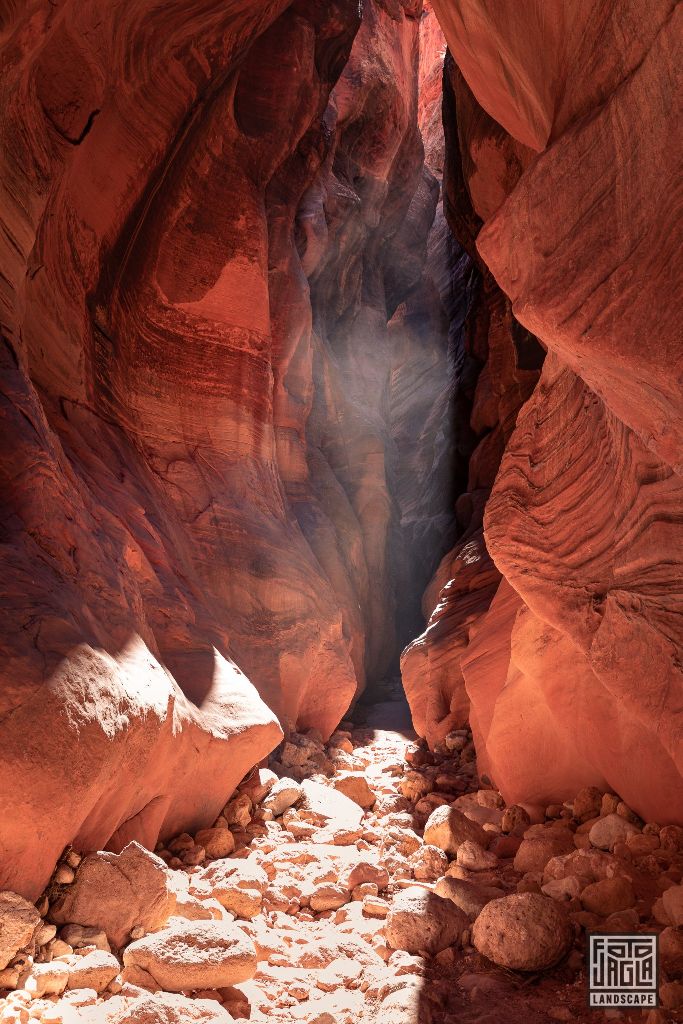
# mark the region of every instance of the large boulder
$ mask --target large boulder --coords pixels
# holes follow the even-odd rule
[[[459,943],[462,933],[469,925],[469,918],[452,901],[420,886],[411,886],[403,891],[394,899],[386,919],[385,934],[387,943],[394,948],[411,953],[425,953],[433,955],[448,947]]]
[[[537,893],[516,893],[490,902],[484,907],[474,923],[472,934],[473,943],[480,953],[500,966],[515,970],[528,971],[540,970],[553,966],[567,953],[573,942],[573,929],[566,915],[554,900]]]
[[[50,907],[50,919],[58,924],[75,924],[99,928],[105,932],[111,944],[118,948],[128,942],[132,928],[141,927],[147,932],[161,928],[173,913],[176,905],[176,896],[169,882],[166,865],[161,859],[132,841],[120,854],[97,852],[84,858],[77,871],[75,880]]]
[[[231,922],[203,921],[175,921],[157,933],[148,935],[128,946],[123,953],[124,966],[141,968],[166,992],[180,992],[196,989],[216,989],[240,983],[253,977],[257,965],[256,952],[253,941],[237,926]]]

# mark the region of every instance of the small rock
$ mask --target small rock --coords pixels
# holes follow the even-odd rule
[[[167,992],[178,992],[203,988],[219,988],[236,984],[253,977],[257,964],[255,947],[251,939],[237,926],[231,922],[202,921],[194,922],[178,921],[153,934],[148,935],[127,947],[123,954],[124,966],[134,965],[146,972]]]
[[[470,871],[478,871],[494,869],[498,866],[498,859],[495,855],[484,849],[477,843],[470,840],[467,840],[458,847],[456,858],[458,864]]]
[[[75,876],[74,870],[67,863],[61,863],[56,869],[54,873],[53,880],[56,884],[69,885],[73,883]]]
[[[574,799],[572,809],[574,818],[582,822],[600,815],[602,803],[603,795],[597,787],[585,787],[579,791]]]
[[[519,805],[511,805],[504,810],[501,825],[502,832],[507,833],[512,833],[520,835],[530,826],[531,820],[527,811]]]
[[[567,953],[573,942],[573,930],[567,917],[556,902],[543,895],[532,893],[516,893],[491,902],[486,905],[473,925],[472,934],[473,944],[480,953],[498,965],[510,969],[526,971],[540,970],[553,966]]]
[[[194,876],[190,888],[190,895],[208,895],[214,898],[227,910],[239,918],[250,920],[260,912],[264,893],[268,886],[268,877],[265,871],[251,860],[224,859],[214,861],[201,872]]]
[[[276,818],[282,815],[284,811],[293,806],[302,799],[303,793],[301,785],[297,782],[290,778],[285,777],[277,781],[272,787],[262,803],[263,807],[271,811]]]
[[[60,995],[66,988],[70,972],[67,965],[59,961],[53,961],[49,963],[36,963],[32,966],[30,974],[24,988],[35,998],[45,995]]]
[[[465,913],[470,921],[474,921],[482,910],[491,900],[500,898],[504,895],[502,890],[495,887],[485,886],[450,876],[446,876],[438,881],[434,891],[439,895],[450,900]]]
[[[671,977],[683,976],[683,932],[668,926],[659,935],[659,950],[663,970]]]
[[[351,890],[362,884],[371,883],[375,884],[380,891],[386,888],[389,883],[389,873],[385,868],[369,861],[360,861],[352,863],[347,871],[342,877],[341,882],[347,889]]]
[[[79,925],[65,925],[60,932],[61,940],[73,949],[79,949],[88,946],[93,946],[106,952],[111,952],[110,946],[105,932],[101,928]]]
[[[386,918],[389,912],[391,906],[388,901],[376,895],[369,895],[364,897],[362,909],[365,916],[372,918]]]
[[[593,847],[604,850],[612,850],[616,842],[625,842],[630,836],[639,832],[638,828],[617,813],[612,813],[599,819],[591,828],[589,834],[589,839]]]
[[[586,911],[605,917],[620,911],[633,907],[635,903],[635,895],[630,881],[622,876],[604,879],[588,885],[582,890],[580,898],[582,905]]]
[[[427,776],[420,772],[414,771],[408,771],[398,783],[399,792],[407,799],[415,802],[432,791],[433,785],[431,781]]]
[[[558,901],[567,901],[578,898],[582,890],[586,885],[586,881],[580,879],[574,875],[570,875],[564,878],[551,880],[541,886],[541,892],[546,895]]]
[[[349,902],[349,890],[343,886],[331,883],[325,883],[316,887],[311,894],[309,902],[312,910],[318,912],[337,909]]]
[[[241,792],[230,800],[226,805],[223,811],[223,815],[228,824],[243,829],[250,823],[253,812],[253,806],[252,799],[249,793],[245,792]]]
[[[439,847],[428,844],[424,844],[410,856],[409,862],[415,879],[423,881],[434,881],[443,876],[448,867],[448,859],[445,853]]]
[[[683,1005],[683,983],[678,981],[671,981],[660,984],[659,993],[661,1004],[665,1009],[674,1010],[680,1009]]]
[[[514,858],[514,869],[523,873],[530,872],[543,871],[547,863],[553,858],[573,851],[575,847],[572,834],[565,829],[555,828],[546,828],[544,834],[524,838]]]
[[[164,992],[153,995],[145,995],[125,1004],[122,1009],[114,1011],[107,1019],[107,1024],[161,1024],[231,1024],[233,1018],[220,1004],[212,1000],[204,1000],[188,999],[182,996]]]
[[[210,828],[201,830],[196,834],[195,839],[196,844],[204,849],[206,858],[211,860],[228,857],[235,850],[235,841],[232,832],[227,828]]]

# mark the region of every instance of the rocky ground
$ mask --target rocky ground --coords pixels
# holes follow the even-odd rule
[[[0,893],[0,1020],[4,1022],[177,1024],[239,1021],[314,1024],[431,1024],[621,1020],[657,1023],[683,1019],[683,828],[641,822],[615,795],[587,788],[571,804],[547,808],[544,820],[533,821],[522,807],[505,807],[501,796],[477,775],[470,734],[463,730],[450,734],[443,749],[432,754],[413,738],[399,694],[388,702],[359,712],[324,744],[316,733],[290,736],[267,767],[251,771],[212,828],[177,837],[152,853],[132,842],[120,854],[65,851],[46,893],[33,905],[14,893]],[[661,1009],[649,1013],[591,1010],[587,1007],[584,951],[587,931],[626,932],[658,930],[662,962]]]

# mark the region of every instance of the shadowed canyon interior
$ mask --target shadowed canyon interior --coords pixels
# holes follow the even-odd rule
[[[253,0],[243,1],[0,0],[0,210],[1,506],[0,870],[2,887],[38,898],[64,848],[119,851],[132,839],[146,845],[212,824],[240,780],[293,730],[329,736],[357,701],[378,696],[400,673],[416,731],[434,749],[454,730],[472,726],[479,772],[511,803],[546,806],[589,786],[618,793],[645,821],[683,824],[683,517],[680,289],[680,138],[670,126],[680,85],[682,9],[671,0],[431,0]]]

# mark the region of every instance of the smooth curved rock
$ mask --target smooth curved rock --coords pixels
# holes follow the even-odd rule
[[[478,308],[488,346],[472,347],[486,363],[479,377],[469,425],[487,433],[470,460],[470,482],[494,487],[484,515],[484,541],[496,568],[505,576],[488,611],[473,610],[468,593],[450,608],[452,642],[434,643],[433,660],[449,667],[447,686],[431,672],[428,651],[416,672],[404,656],[406,678],[420,733],[438,742],[438,724],[452,708],[461,719],[469,709],[480,769],[495,781],[507,801],[543,805],[572,799],[584,786],[617,792],[644,820],[679,821],[683,805],[680,522],[683,423],[677,374],[682,355],[676,300],[680,292],[678,171],[681,145],[671,142],[667,114],[676,96],[682,11],[669,3],[633,4],[617,28],[605,2],[584,0],[562,11],[528,0],[503,11],[490,0],[435,0],[434,8],[460,70],[447,63],[445,100],[447,213],[449,222],[484,274]],[[528,340],[533,334],[548,351],[540,381],[525,406],[509,385],[531,356]],[[502,344],[503,309],[513,318],[508,344]],[[507,297],[502,305],[488,279],[491,273]],[[431,703],[439,711],[429,719],[421,709]],[[498,394],[508,388],[504,416]]]
[[[47,11],[15,4],[3,11],[0,162],[4,191],[0,207],[2,435],[0,502],[4,528],[0,799],[2,884],[37,897],[63,848],[121,850],[132,838],[146,845],[212,825],[239,780],[293,728],[331,733],[370,674],[381,678],[396,658],[388,549],[396,525],[385,453],[392,447],[388,402],[392,365],[386,323],[420,278],[435,201],[417,125],[418,21],[414,5],[366,3],[362,24],[357,0],[268,0],[218,8],[182,0],[170,14],[150,0],[117,5],[69,0]],[[449,502],[435,487],[430,501],[449,516]]]

